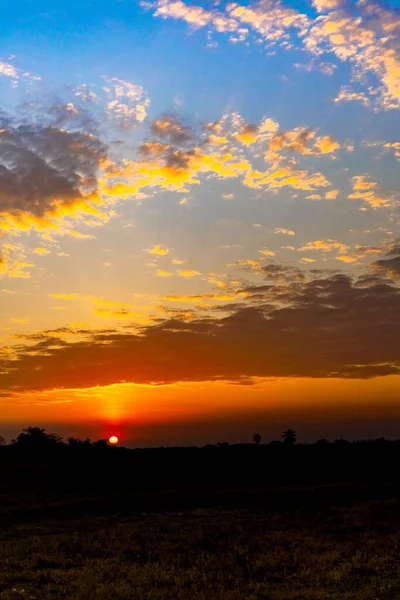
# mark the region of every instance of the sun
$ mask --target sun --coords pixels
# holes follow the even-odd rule
[[[119,440],[117,436],[114,435],[110,437],[108,441],[109,441],[109,443],[113,445],[117,444]]]

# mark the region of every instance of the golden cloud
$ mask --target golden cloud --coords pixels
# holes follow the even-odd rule
[[[163,256],[167,255],[170,251],[169,248],[164,247],[157,244],[151,248],[146,250],[148,252],[152,254]]]
[[[337,252],[343,253],[347,251],[349,247],[342,243],[335,240],[327,239],[329,240],[316,240],[309,242],[304,246],[299,248],[300,251],[317,251],[330,252],[334,250],[339,251]]]
[[[78,294],[74,293],[51,293],[50,292],[49,297],[66,300],[75,300],[79,298]]]
[[[390,207],[392,204],[392,194],[382,195],[377,193],[378,184],[367,175],[361,175],[352,177],[353,192],[348,195],[348,199],[355,200],[363,200],[365,204],[374,209],[385,207]]]

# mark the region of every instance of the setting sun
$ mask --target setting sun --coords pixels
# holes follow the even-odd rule
[[[108,441],[109,441],[109,443],[113,445],[117,444],[119,440],[117,436],[114,435],[110,437]]]

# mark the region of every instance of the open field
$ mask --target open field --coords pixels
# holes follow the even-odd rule
[[[0,600],[32,599],[37,600],[103,600],[109,598],[116,600],[304,600],[309,599],[394,600],[400,597],[400,508],[396,500],[376,500],[346,506],[277,510],[259,506],[244,508],[228,506],[182,510],[124,511],[117,513],[101,510],[96,514],[78,505],[74,511],[61,506],[58,512],[46,511],[3,521],[0,533]]]

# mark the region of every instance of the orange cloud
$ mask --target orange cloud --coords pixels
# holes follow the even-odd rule
[[[389,194],[385,197],[377,192],[378,184],[367,175],[360,175],[352,178],[353,192],[348,195],[348,199],[355,200],[363,200],[365,204],[374,209],[385,207],[390,207],[392,204],[392,195]]]
[[[0,277],[4,276],[5,277],[27,279],[31,277],[31,273],[27,269],[34,266],[32,263],[26,262],[25,257],[25,253],[21,245],[6,243],[2,245],[0,259]]]
[[[347,251],[349,247],[346,245],[335,240],[327,239],[329,240],[316,240],[309,242],[304,246],[299,248],[300,251],[312,251],[316,250],[317,251],[330,252],[334,250],[339,251],[337,252],[343,253]]]

